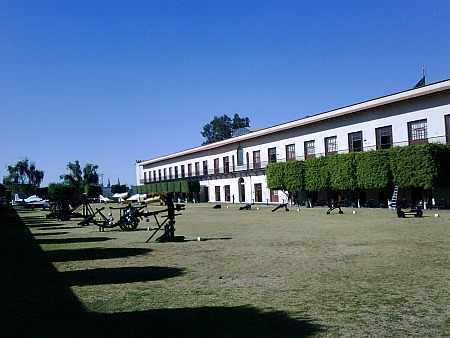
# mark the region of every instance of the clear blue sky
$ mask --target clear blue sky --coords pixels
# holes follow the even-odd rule
[[[267,127],[411,88],[421,79],[422,65],[426,66],[427,84],[450,78],[450,4],[449,0],[335,1],[222,1],[130,1],[39,1],[0,0],[0,179],[7,174],[5,166],[26,157],[45,173],[44,185],[59,181],[59,175],[67,173],[66,164],[76,161],[97,164],[105,182],[135,184],[135,161],[152,158],[197,146],[203,142],[202,127],[216,116],[237,114],[251,118],[251,127]]]

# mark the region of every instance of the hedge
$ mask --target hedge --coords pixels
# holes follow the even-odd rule
[[[450,187],[450,145],[433,143],[417,146],[395,147],[390,149],[364,152],[341,154],[298,161],[277,163],[272,163],[266,168],[267,186],[271,189],[294,191],[316,191],[329,189],[336,190],[353,190],[357,188],[369,189],[386,187],[390,184],[397,185],[401,188],[409,188],[414,187],[426,189],[441,187]]]
[[[357,188],[370,189],[374,188],[379,189],[388,186],[390,179],[390,166],[389,164],[390,154],[389,150],[380,150],[376,151],[362,152],[355,153],[356,173]]]
[[[304,169],[304,187],[306,191],[315,191],[324,190],[330,187],[329,179],[329,172],[327,164],[328,160],[328,157],[320,157],[318,158],[313,158],[305,160]]]
[[[133,189],[134,192],[142,194],[145,193],[164,193],[168,192],[181,193],[198,193],[200,190],[200,181],[193,179],[188,179],[190,180],[184,179],[186,180],[178,180],[163,182],[155,182],[147,184],[140,186],[134,186]]]

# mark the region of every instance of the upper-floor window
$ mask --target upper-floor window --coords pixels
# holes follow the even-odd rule
[[[175,179],[178,179],[178,166],[175,166],[174,169]]]
[[[180,166],[181,170],[181,178],[185,178],[185,165],[182,165]]]
[[[147,181],[147,172],[144,172],[144,183],[148,182]]]
[[[237,150],[237,164],[238,166],[242,166],[244,163],[244,152],[242,147],[240,145]]]
[[[294,161],[296,159],[295,148],[295,144],[288,144],[290,145],[286,145],[286,161]]]
[[[229,156],[225,156],[224,158],[223,156],[223,163],[224,173],[229,173],[229,168],[230,164],[229,160]]]
[[[172,179],[172,167],[170,167],[169,170],[169,179]]]
[[[427,132],[427,119],[423,119],[423,120],[408,122],[408,135],[409,145],[427,143],[428,139]]]
[[[205,160],[203,162],[203,175],[207,175],[208,173],[208,162],[209,161]]]
[[[157,179],[156,170],[153,170],[153,181],[157,181]]]
[[[312,158],[316,157],[315,156],[315,141],[313,140],[309,140],[311,141],[305,141],[304,143],[304,147],[305,159]]]
[[[256,169],[261,168],[261,161],[260,152],[259,150],[257,151],[253,151],[253,168]]]
[[[161,176],[161,169],[159,169],[158,172],[158,179],[160,182],[162,177]]]
[[[447,144],[450,144],[450,115],[445,115],[445,120],[446,136],[446,140]]]
[[[376,148],[377,150],[382,149],[387,149],[393,147],[393,143],[392,126],[387,126],[378,128],[375,129],[376,135]]]
[[[350,152],[354,152],[363,151],[363,144],[362,131],[358,131],[358,132],[349,133],[348,135],[349,149]]]
[[[200,175],[200,169],[199,162],[195,162],[195,175],[198,176]]]
[[[215,158],[217,159],[214,159],[214,174],[218,174],[219,172],[219,158]]]
[[[192,177],[192,164],[188,164],[188,177]]]
[[[163,169],[164,175],[163,179],[164,177],[164,180],[167,180],[167,169],[165,168]]]
[[[273,148],[269,148],[268,151],[268,161],[269,163],[273,163],[277,162],[277,158],[276,149],[274,146]]]
[[[328,155],[337,154],[338,150],[337,140],[337,136],[331,136],[333,137],[328,137],[324,139],[325,145],[325,155]]]

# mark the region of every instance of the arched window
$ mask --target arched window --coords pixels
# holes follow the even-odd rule
[[[240,145],[237,150],[237,164],[238,166],[242,166],[244,163],[244,152],[242,147]]]

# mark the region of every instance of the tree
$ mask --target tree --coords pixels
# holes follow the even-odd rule
[[[69,162],[67,166],[68,174],[62,175],[60,177],[64,185],[70,187],[74,188],[75,195],[71,197],[77,200],[80,195],[84,193],[88,193],[90,191],[90,187],[93,186],[98,185],[99,177],[97,172],[98,166],[90,163],[87,163],[82,171],[81,166],[77,159],[74,163]]]
[[[92,163],[87,163],[84,168],[83,171],[83,177],[85,185],[89,186],[94,185],[98,185],[99,181],[99,176],[97,172],[98,168],[98,165],[90,164]]]
[[[44,172],[37,169],[35,163],[30,161],[25,156],[25,159],[19,161],[14,165],[8,165],[7,168],[9,175],[4,177],[3,183],[12,190],[30,195],[34,194],[37,187],[39,187],[44,177]]]
[[[249,127],[250,121],[248,117],[242,118],[237,114],[234,114],[233,120],[225,114],[219,117],[215,116],[213,120],[209,123],[203,126],[202,136],[206,138],[206,140],[203,145],[212,143],[220,141],[231,138],[233,129],[236,129],[245,127]]]
[[[64,182],[65,185],[73,187],[76,189],[77,193],[79,193],[81,189],[82,181],[82,174],[81,167],[78,160],[76,160],[75,163],[68,162],[67,166],[67,170],[69,170],[69,174],[61,175],[60,177]]]

